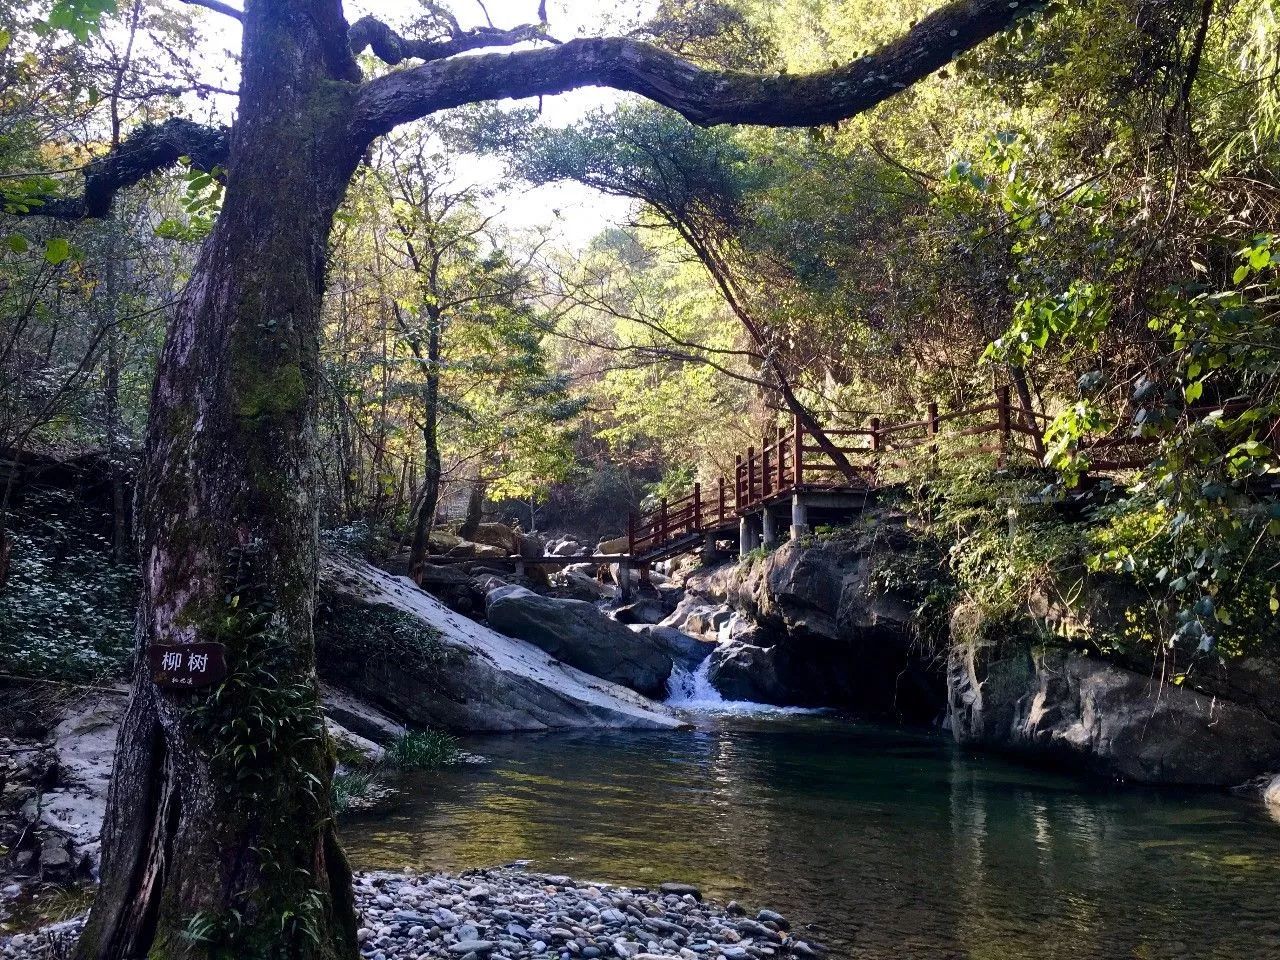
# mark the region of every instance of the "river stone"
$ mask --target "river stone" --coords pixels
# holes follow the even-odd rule
[[[689,895],[700,901],[702,897],[700,890],[695,886],[679,883],[670,882],[659,885],[659,891],[664,894],[672,894],[678,896]]]
[[[486,613],[490,626],[505,634],[533,644],[557,659],[595,676],[621,684],[649,697],[662,697],[673,665],[671,657],[652,639],[636,633],[611,619],[591,603],[543,597],[521,588],[505,588],[490,593],[486,599]]]

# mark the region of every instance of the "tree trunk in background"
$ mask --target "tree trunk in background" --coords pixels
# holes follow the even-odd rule
[[[427,308],[429,324],[426,358],[427,372],[423,390],[424,407],[422,432],[424,443],[424,474],[423,487],[410,555],[410,577],[421,586],[424,563],[429,552],[429,539],[438,506],[442,469],[438,438],[440,371],[441,321],[438,308],[430,304]]]
[[[103,322],[108,325],[103,389],[105,446],[107,457],[112,510],[112,554],[116,563],[124,563],[129,556],[130,536],[128,509],[126,501],[126,475],[121,462],[122,452],[119,447],[121,428],[119,393],[121,334],[117,326],[120,288],[117,263],[119,252],[118,233],[116,223],[113,218],[106,223],[107,237],[103,280],[104,310]]]
[[[1019,398],[1019,404],[1024,424],[1031,432],[1030,437],[1034,448],[1038,456],[1043,459],[1045,452],[1043,440],[1043,432],[1040,428],[1035,414],[1034,405],[1026,376],[1025,368],[1020,365],[1013,365],[1011,369],[1013,382]]]
[[[337,842],[329,800],[333,758],[323,724],[315,675],[312,622],[317,571],[314,438],[319,364],[320,310],[328,231],[360,152],[346,132],[355,87],[336,75],[348,61],[326,38],[345,35],[336,0],[251,0],[245,12],[242,87],[224,208],[199,258],[167,332],[152,397],[140,513],[144,574],[134,688],[120,736],[103,835],[102,882],[78,956],[113,960],[205,956],[302,960],[357,957],[350,869]],[[148,678],[146,648],[153,643],[224,643],[230,676],[221,687],[185,692],[163,691]]]
[[[470,539],[476,532],[482,520],[485,485],[483,480],[478,478],[473,482],[470,492],[464,521],[459,530],[459,536],[465,539]]]

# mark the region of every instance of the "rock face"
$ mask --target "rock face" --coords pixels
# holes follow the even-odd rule
[[[329,555],[322,562],[323,591],[365,611],[397,611],[439,635],[433,654],[390,661],[363,656],[359,648],[336,649],[318,636],[318,653],[323,677],[415,726],[433,726],[455,731],[505,731],[584,727],[674,728],[682,724],[673,714],[622,686],[581,671],[525,641],[507,636],[455,613],[404,578],[395,577],[357,560]],[[600,615],[602,619],[634,640],[634,633]]]
[[[787,705],[846,707],[867,714],[928,723],[940,718],[945,701],[942,669],[921,649],[912,620],[918,600],[913,594],[920,582],[936,577],[937,561],[908,530],[903,516],[881,508],[865,513],[862,524],[831,539],[788,542],[762,559],[694,574],[686,581],[687,596],[665,624],[730,642],[714,656],[710,678],[724,696]],[[895,565],[895,577],[880,577],[888,563]],[[745,622],[730,624],[733,609]],[[899,584],[886,589],[883,579]]]
[[[662,697],[672,668],[672,657],[648,636],[636,633],[610,618],[591,603],[540,596],[522,588],[504,588],[490,592],[485,601],[488,623],[496,630],[534,645],[560,661],[585,672],[626,686],[649,697]]]
[[[1257,709],[1172,685],[1100,660],[1061,650],[1034,657],[1025,647],[1016,647],[997,658],[957,647],[949,663],[949,721],[954,736],[961,744],[989,746],[1060,758],[1099,774],[1142,782],[1230,787],[1280,766],[1280,726]]]
[[[778,646],[762,647],[747,643],[730,641],[718,646],[711,655],[709,678],[720,694],[728,700],[749,701],[779,705],[794,703],[795,691],[779,674],[779,650]]]
[[[715,641],[700,639],[673,628],[654,624],[635,624],[629,628],[650,640],[668,655],[674,664],[688,670],[694,669],[713,653],[716,647]]]

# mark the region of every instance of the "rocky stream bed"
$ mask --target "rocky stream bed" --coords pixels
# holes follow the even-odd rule
[[[777,913],[764,909],[750,915],[734,901],[722,906],[704,901],[695,887],[668,883],[655,890],[576,881],[567,877],[534,873],[513,866],[452,875],[358,874],[355,879],[356,904],[362,921],[358,934],[361,956],[370,960],[526,958],[622,958],[626,960],[695,960],[700,957],[751,960],[773,957],[816,957],[825,951],[792,932],[790,923]],[[56,960],[69,954],[84,922],[78,918],[29,935],[16,936],[0,949],[0,956],[25,960]]]

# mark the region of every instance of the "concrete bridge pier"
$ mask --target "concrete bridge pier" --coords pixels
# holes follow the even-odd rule
[[[777,518],[774,512],[767,507],[762,510],[761,517],[763,545],[771,549],[777,545],[778,541],[778,525]]]
[[[744,557],[760,546],[761,532],[761,522],[758,515],[747,514],[741,517],[739,523],[739,547],[740,557]]]
[[[792,540],[797,540],[811,532],[808,520],[808,507],[803,497],[799,492],[792,495],[791,512],[791,524],[790,535]]]

